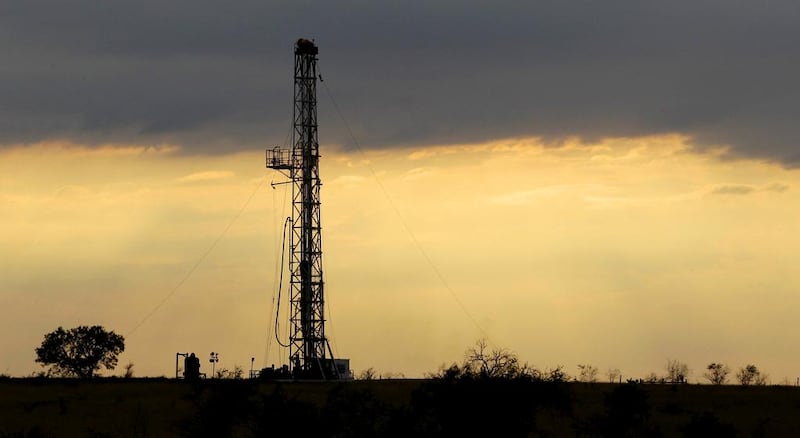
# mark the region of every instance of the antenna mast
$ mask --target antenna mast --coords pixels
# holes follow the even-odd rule
[[[316,89],[317,73],[316,66],[318,49],[312,40],[300,39],[295,43],[294,86],[294,117],[291,150],[273,149],[267,151],[267,168],[278,170],[287,175],[292,186],[292,212],[291,253],[289,265],[290,274],[290,314],[289,365],[295,377],[312,378],[340,378],[325,331],[324,294],[320,208],[319,152]]]

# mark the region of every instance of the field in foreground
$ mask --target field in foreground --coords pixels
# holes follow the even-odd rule
[[[237,380],[211,380],[195,383],[161,379],[100,379],[88,382],[48,379],[7,379],[0,381],[0,437],[74,437],[243,436],[397,436],[795,436],[800,430],[800,387],[748,386],[596,384],[482,380],[384,380],[335,383],[275,383]]]

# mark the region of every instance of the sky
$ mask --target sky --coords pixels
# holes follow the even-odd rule
[[[630,1],[441,2],[152,2],[4,1],[0,15],[0,173],[0,305],[6,312],[0,323],[0,373],[26,375],[40,369],[32,352],[45,333],[61,325],[100,324],[127,337],[121,363],[133,362],[138,375],[171,375],[176,351],[220,352],[220,367],[278,364],[285,357],[272,340],[282,218],[289,214],[286,186],[271,186],[282,178],[264,167],[264,148],[285,144],[291,118],[293,43],[299,36],[317,40],[323,84],[319,90],[324,262],[330,333],[337,356],[349,357],[353,368],[420,376],[460,357],[481,336],[541,368],[591,363],[601,369],[619,368],[626,377],[662,372],[668,358],[687,362],[698,380],[708,362],[755,363],[777,382],[800,376],[793,323],[800,313],[798,254],[800,131],[797,127],[800,67],[797,2],[681,1],[655,4]]]

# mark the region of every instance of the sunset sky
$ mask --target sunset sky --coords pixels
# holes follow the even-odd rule
[[[298,37],[316,38],[323,83],[319,90],[324,261],[330,335],[336,355],[350,358],[355,372],[371,367],[416,378],[460,357],[481,336],[541,368],[563,365],[571,374],[582,363],[621,370],[625,378],[663,371],[667,358],[685,361],[697,381],[709,362],[725,362],[733,368],[753,362],[777,383],[800,376],[800,232],[800,109],[799,3],[681,0],[656,4],[631,0],[511,2],[251,2],[114,2],[41,0],[0,4],[0,219],[0,374],[27,375],[38,370],[33,349],[55,327],[99,324],[127,337],[121,364],[133,362],[136,375],[172,375],[175,352],[194,351],[206,362],[209,351],[220,351],[220,367],[280,364],[286,355],[271,341],[282,222],[289,211],[287,185],[272,187],[282,176],[264,168],[264,148],[285,144],[291,118],[293,43]],[[331,94],[352,129],[357,145],[338,115]]]

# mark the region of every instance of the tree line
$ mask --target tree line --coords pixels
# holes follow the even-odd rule
[[[125,349],[124,337],[97,325],[65,329],[61,327],[45,335],[41,345],[35,349],[37,362],[48,369],[44,376],[75,377],[84,379],[93,378],[102,367],[112,371],[118,363],[118,357]],[[540,369],[521,361],[513,351],[505,348],[490,348],[487,339],[480,339],[471,347],[466,350],[463,360],[459,363],[454,363],[428,375],[429,378],[494,378],[509,379],[524,378],[540,381],[563,382],[572,381],[590,383],[598,382],[599,369],[591,364],[577,364],[577,374],[570,376],[562,366],[545,369]],[[639,379],[627,379],[626,382],[652,383],[687,383],[690,372],[687,364],[678,360],[668,359],[665,366],[666,373],[660,376],[655,373],[650,373]],[[769,376],[764,373],[754,364],[746,364],[737,370],[733,376],[739,385],[767,385]],[[714,386],[730,383],[731,368],[722,362],[711,362],[701,376]],[[382,377],[372,368],[368,368],[357,375],[356,379],[371,380],[378,378],[404,378],[400,373],[385,373]],[[237,379],[243,378],[244,373],[241,367],[237,366],[232,370],[220,369],[214,377]],[[622,383],[622,372],[617,368],[610,368],[604,373],[610,383]],[[125,366],[125,377],[133,377],[133,363]]]

